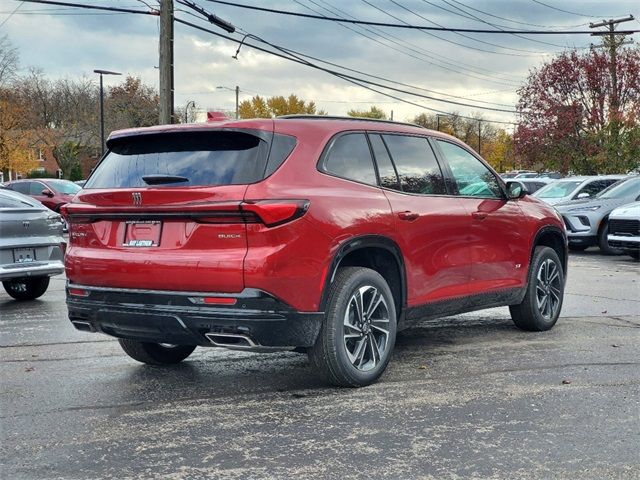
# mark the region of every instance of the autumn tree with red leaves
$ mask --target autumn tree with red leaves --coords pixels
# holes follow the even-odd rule
[[[638,168],[640,164],[640,48],[619,50],[616,64],[618,109],[613,102],[612,80],[610,74],[611,60],[607,52],[592,49],[584,54],[573,51],[564,53],[530,73],[526,85],[518,91],[520,97],[517,107],[519,122],[514,135],[514,146],[517,153],[522,157],[524,166],[536,169],[558,170],[564,173],[585,174],[624,173]]]

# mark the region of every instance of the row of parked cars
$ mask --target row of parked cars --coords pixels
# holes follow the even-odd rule
[[[574,251],[582,251],[591,246],[598,246],[603,253],[608,254],[626,253],[636,259],[640,257],[640,177],[635,175],[574,176],[560,179],[551,178],[530,173],[520,173],[511,178],[511,174],[504,174],[513,181],[517,181],[535,197],[553,206],[562,216],[566,228],[570,249]]]

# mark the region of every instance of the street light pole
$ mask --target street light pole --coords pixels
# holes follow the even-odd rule
[[[236,120],[240,119],[239,118],[239,86],[236,86],[235,89],[235,96]]]
[[[93,72],[99,74],[100,78],[100,122],[101,144],[101,156],[103,156],[105,151],[105,145],[104,122],[104,106],[103,83],[103,75],[122,75],[118,72],[109,71],[105,70],[95,69]]]

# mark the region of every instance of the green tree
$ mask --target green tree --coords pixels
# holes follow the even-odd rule
[[[80,144],[72,141],[67,141],[57,146],[53,150],[54,157],[63,173],[63,178],[67,179],[71,179],[72,175],[77,168],[79,168],[79,156],[81,149]],[[81,169],[80,171],[80,177],[82,177]]]
[[[348,116],[362,118],[381,119],[385,120],[389,118],[387,116],[383,110],[373,105],[369,110],[359,111],[361,110],[349,110],[347,113]]]

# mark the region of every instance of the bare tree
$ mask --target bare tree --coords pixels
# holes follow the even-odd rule
[[[19,54],[17,48],[12,45],[7,35],[0,37],[0,88],[4,87],[14,80],[19,67]]]

